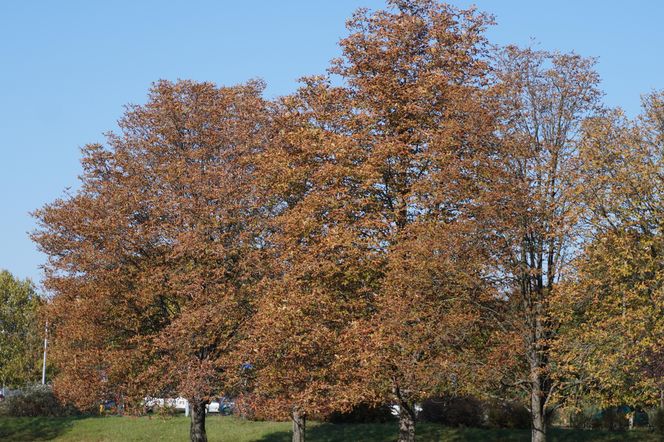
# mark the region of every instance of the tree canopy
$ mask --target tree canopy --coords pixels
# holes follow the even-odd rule
[[[181,395],[189,399],[192,407],[192,438],[204,441],[204,408],[209,399],[228,386],[233,368],[225,358],[231,352],[250,308],[247,287],[255,276],[249,263],[254,240],[250,210],[251,191],[247,180],[252,170],[242,159],[262,142],[261,132],[264,109],[260,81],[222,89],[206,83],[160,81],[153,86],[147,104],[129,106],[120,124],[121,134],[108,133],[108,146],[92,145],[84,147],[82,189],[35,212],[41,226],[33,238],[50,258],[46,268],[46,287],[55,293],[48,310],[54,334],[53,356],[60,370],[54,386],[60,394],[85,409],[111,397],[130,407],[138,407],[145,396]]]
[[[341,54],[322,75],[303,78],[296,92],[268,100],[260,80],[228,87],[186,80],[155,82],[144,105],[128,105],[116,133],[107,133],[106,143],[83,147],[81,188],[35,211],[39,226],[32,236],[47,257],[44,285],[52,294],[45,311],[53,330],[54,387],[59,396],[86,410],[110,398],[139,413],[145,397],[184,396],[192,406],[191,440],[205,441],[205,406],[215,395],[239,395],[265,418],[291,418],[295,441],[304,441],[307,417],[323,417],[361,405],[398,405],[400,442],[414,441],[418,404],[434,396],[468,394],[519,401],[531,411],[532,441],[545,442],[547,422],[553,411],[580,394],[604,404],[664,402],[662,181],[664,176],[664,94],[655,92],[644,98],[644,114],[634,120],[604,106],[594,59],[573,54],[492,45],[486,33],[494,18],[473,8],[461,9],[432,0],[389,0],[384,10],[359,9],[348,21],[348,35],[340,41]],[[32,304],[30,283],[8,284]]]

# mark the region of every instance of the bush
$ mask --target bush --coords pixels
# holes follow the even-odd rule
[[[649,418],[650,424],[655,432],[659,434],[664,435],[664,408],[659,408],[652,412]]]
[[[648,413],[644,411],[642,407],[638,407],[634,409],[633,426],[636,427],[649,427],[649,417]]]
[[[633,423],[633,427],[646,427],[649,423],[649,416],[639,407],[634,408],[627,406],[614,407],[601,409],[591,405],[580,410],[571,413],[569,417],[569,427],[577,429],[599,429],[611,431],[621,431],[629,428],[630,415],[632,415]]]
[[[390,407],[386,405],[373,406],[368,404],[357,404],[351,411],[343,413],[339,412],[335,412],[327,416],[327,421],[333,423],[382,423],[391,421],[395,418]]]
[[[597,413],[597,409],[587,408],[571,412],[569,419],[569,427],[576,429],[591,429],[593,426],[594,417]]]
[[[521,404],[513,402],[493,402],[488,405],[487,410],[487,425],[494,428],[525,429],[531,429],[531,419],[530,412]]]
[[[0,403],[0,415],[16,417],[33,417],[46,416],[50,417],[69,416],[79,414],[78,410],[71,406],[67,406],[61,403],[56,397],[49,386],[35,385],[24,389],[21,394],[10,396]]]
[[[619,431],[629,429],[629,419],[626,412],[622,408],[612,407],[603,410],[594,417],[592,425],[593,429],[601,429],[611,431]]]
[[[432,398],[427,400],[422,403],[422,409],[419,416],[422,420],[438,423],[448,426],[455,427],[482,427],[484,420],[484,411],[481,401],[473,397],[467,396],[459,396],[455,397]]]

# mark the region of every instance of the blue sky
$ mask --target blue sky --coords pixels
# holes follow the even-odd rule
[[[36,251],[27,234],[35,225],[28,213],[61,195],[66,187],[76,188],[81,145],[103,141],[102,132],[114,129],[125,104],[143,102],[151,82],[161,78],[206,80],[229,85],[258,77],[265,79],[270,97],[293,91],[299,76],[323,72],[329,60],[340,53],[336,43],[345,32],[344,20],[358,7],[378,8],[385,4],[379,0],[303,0],[133,1],[10,0],[0,3],[0,267],[38,282],[45,257]],[[599,58],[599,67],[608,106],[621,106],[631,115],[638,113],[640,95],[656,88],[664,88],[664,27],[660,26],[664,15],[664,2],[659,0],[601,1],[464,0],[450,2],[463,7],[473,4],[496,15],[498,24],[488,32],[492,42],[527,44],[534,38],[542,49],[570,51]]]

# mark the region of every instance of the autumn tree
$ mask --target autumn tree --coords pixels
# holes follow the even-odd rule
[[[232,371],[236,370],[226,358],[238,340],[240,329],[251,313],[247,286],[256,276],[248,263],[255,246],[249,207],[253,207],[249,182],[252,167],[243,159],[262,142],[264,104],[261,95],[263,86],[259,81],[220,89],[209,83],[159,81],[153,86],[146,104],[129,106],[119,123],[120,133],[108,133],[106,145],[87,145],[83,150],[81,189],[36,211],[39,227],[32,237],[49,258],[45,270],[45,286],[53,293],[48,314],[53,326],[53,357],[59,371],[54,383],[57,394],[85,409],[113,396],[128,408],[138,408],[145,396],[163,397],[180,395],[188,398],[191,409],[191,441],[205,441],[205,407],[211,397],[228,390]]]
[[[580,182],[578,163],[578,134],[583,121],[598,111],[601,94],[598,88],[599,77],[594,70],[594,61],[574,54],[562,54],[509,47],[502,50],[496,67],[503,89],[500,95],[504,119],[500,134],[502,144],[498,160],[504,170],[495,176],[490,195],[485,199],[486,218],[497,234],[496,251],[501,254],[498,274],[505,277],[505,288],[511,311],[504,325],[503,349],[498,348],[498,355],[507,354],[514,355],[510,362],[498,357],[501,379],[509,385],[522,388],[527,395],[532,418],[532,441],[546,440],[546,415],[554,394],[561,386],[553,377],[553,363],[550,356],[550,344],[557,336],[558,325],[550,312],[550,300],[564,279],[575,250],[578,230],[578,205],[575,199]]]
[[[29,279],[22,280],[17,278],[7,271],[3,269],[0,273],[0,387],[19,387],[31,382],[36,382],[39,377],[41,365],[41,352],[44,335],[44,325],[39,315],[39,310],[42,304],[42,300],[37,294],[33,283]]]
[[[491,86],[484,29],[492,20],[472,10],[459,10],[430,0],[389,1],[389,9],[373,12],[359,10],[348,23],[349,36],[341,41],[342,57],[334,62],[327,77],[309,78],[295,95],[283,98],[274,109],[275,137],[258,159],[260,187],[271,191],[271,244],[278,269],[267,283],[252,327],[257,390],[291,412],[296,423],[303,413],[323,413],[331,407],[346,409],[359,402],[390,402],[400,405],[400,440],[414,440],[415,402],[438,392],[461,369],[464,350],[478,326],[481,304],[487,297],[481,256],[473,231],[473,197],[482,181],[482,169],[496,144],[494,135],[496,123],[486,91]]]
[[[356,199],[350,198],[345,185],[355,186],[356,192],[362,192],[361,188],[342,178],[327,174],[326,163],[352,154],[350,140],[337,131],[333,121],[344,118],[345,89],[332,87],[321,78],[310,78],[297,94],[279,99],[272,107],[270,143],[255,157],[257,194],[264,224],[263,246],[266,271],[260,284],[256,285],[257,299],[256,313],[248,327],[248,338],[239,357],[250,362],[254,400],[264,417],[293,419],[294,440],[304,440],[306,416],[322,416],[332,411],[334,395],[331,389],[337,382],[331,366],[338,348],[338,337],[341,329],[366,308],[367,302],[358,292],[372,277],[372,254],[354,244],[358,229],[337,221],[353,215]],[[360,172],[343,158],[346,173],[352,175]],[[332,144],[339,146],[331,151],[324,150]]]
[[[582,380],[587,394],[599,402],[608,405],[617,405],[622,403],[664,406],[664,353],[662,344],[664,337],[664,268],[661,263],[664,250],[664,236],[662,231],[664,182],[664,94],[656,92],[643,97],[644,112],[635,121],[628,120],[620,110],[612,111],[585,124],[581,153],[584,178],[583,199],[588,240],[577,262],[577,275],[567,291],[559,295],[558,308],[564,324],[573,324],[575,328],[560,342],[558,351],[563,355],[570,375]]]

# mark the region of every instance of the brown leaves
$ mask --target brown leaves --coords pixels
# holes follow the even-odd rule
[[[494,146],[493,131],[496,121],[482,87],[488,79],[483,32],[488,17],[427,1],[394,3],[394,9],[372,13],[360,10],[349,23],[351,34],[341,42],[343,55],[330,70],[341,78],[343,85],[334,88],[326,78],[307,78],[298,93],[282,99],[274,109],[274,136],[268,148],[257,157],[257,184],[272,206],[269,232],[273,272],[264,282],[253,321],[250,345],[256,349],[256,390],[269,398],[282,397],[285,410],[297,405],[317,414],[360,401],[390,401],[400,386],[404,400],[415,401],[446,384],[453,371],[461,373],[466,347],[477,335],[481,306],[490,296],[484,281],[478,243],[485,238],[473,235],[478,225],[472,222],[477,187],[470,185],[481,172]]]
[[[89,145],[85,150],[83,186],[77,194],[49,205],[36,213],[41,227],[33,236],[43,250],[50,256],[46,284],[55,294],[50,310],[55,326],[54,353],[61,368],[60,389],[65,392],[77,378],[90,381],[73,396],[80,404],[93,402],[106,394],[121,394],[139,400],[147,394],[195,394],[200,397],[218,393],[224,388],[224,357],[238,338],[238,330],[248,312],[244,284],[252,278],[246,263],[254,236],[249,209],[252,203],[249,166],[244,159],[264,142],[261,132],[265,115],[261,83],[219,89],[210,83],[178,82],[156,82],[145,106],[129,106],[120,124],[122,134],[109,134],[107,147]]]
[[[534,412],[542,412],[570,373],[579,374],[579,357],[594,361],[586,372],[609,370],[569,338],[579,323],[627,327],[624,340],[605,327],[581,327],[590,344],[605,341],[629,355],[659,355],[659,307],[663,101],[660,93],[646,97],[647,111],[638,122],[627,122],[619,112],[600,112],[598,78],[591,58],[512,47],[493,53],[484,34],[491,16],[426,0],[393,0],[384,11],[359,10],[348,23],[349,35],[341,41],[342,56],[333,62],[327,75],[304,78],[297,93],[266,102],[260,81],[220,89],[209,83],[157,81],[146,104],[128,106],[117,134],[108,134],[107,144],[84,147],[82,189],[36,211],[40,226],[33,238],[49,257],[45,284],[55,294],[49,310],[54,326],[54,355],[60,370],[56,388],[85,407],[113,394],[137,404],[144,395],[183,394],[203,401],[221,391],[253,391],[249,403],[262,405],[264,415],[284,416],[294,408],[321,415],[362,402],[398,402],[407,408],[433,394],[478,390],[481,383],[528,387]],[[587,234],[594,238],[575,267],[569,265]],[[633,325],[640,316],[649,318],[647,325]]]

